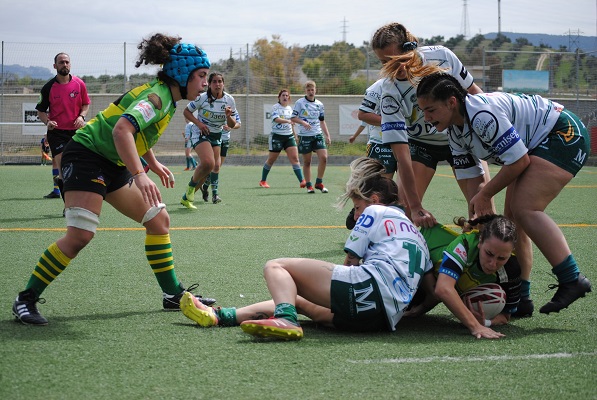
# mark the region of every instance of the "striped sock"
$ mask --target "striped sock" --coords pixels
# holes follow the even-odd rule
[[[147,259],[163,292],[170,294],[177,294],[181,291],[179,282],[174,271],[174,267],[171,242],[169,234],[161,235],[153,235],[147,234],[145,242],[145,251]]]
[[[298,325],[298,317],[296,309],[294,305],[287,303],[280,303],[275,306],[274,315],[275,318],[283,318],[291,322],[296,325]]]
[[[47,288],[68,265],[71,261],[59,248],[56,243],[52,243],[41,256],[35,267],[28,283],[25,289],[34,288],[39,296],[42,292]]]

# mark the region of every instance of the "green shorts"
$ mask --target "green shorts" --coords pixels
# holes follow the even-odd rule
[[[268,141],[269,143],[269,151],[279,153],[283,150],[285,150],[289,147],[296,147],[297,145],[294,135],[287,135],[271,134]]]
[[[298,149],[300,154],[308,154],[315,151],[323,149],[327,149],[325,141],[322,134],[319,134],[314,136],[299,136],[299,140]]]
[[[383,164],[385,168],[385,172],[388,174],[394,174],[397,170],[397,162],[394,156],[390,145],[386,145],[377,143],[367,143],[367,157],[377,160]]]
[[[575,176],[587,161],[590,151],[590,138],[587,129],[580,119],[574,114],[566,110],[563,110],[547,138],[533,150],[529,152],[529,155],[537,156],[548,161],[569,172]]]
[[[423,164],[427,167],[436,170],[437,166],[440,161],[447,161],[451,167],[453,164],[453,157],[449,145],[437,146],[413,140],[409,140],[409,147],[412,161]]]
[[[333,324],[338,330],[361,332],[389,330],[382,299],[376,281],[363,269],[357,266],[352,267],[341,265],[335,265],[333,272],[331,286],[331,310],[333,314]]]

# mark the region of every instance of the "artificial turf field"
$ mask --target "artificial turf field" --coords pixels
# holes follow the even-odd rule
[[[14,321],[10,308],[18,291],[23,289],[41,253],[65,231],[61,200],[41,199],[51,188],[50,166],[0,166],[0,246],[3,263],[0,293],[0,399],[285,399],[597,399],[597,289],[558,314],[543,315],[536,312],[532,318],[518,319],[504,327],[495,327],[507,336],[499,340],[476,340],[440,305],[427,315],[414,320],[402,319],[395,333],[353,334],[319,328],[301,318],[306,337],[299,342],[276,342],[254,339],[237,328],[200,328],[180,313],[161,311],[161,292],[144,256],[144,230],[105,204],[95,238],[43,294],[47,302],[38,309],[50,321],[47,327],[24,326]],[[268,180],[271,189],[258,188],[261,167],[223,166],[220,176],[220,195],[224,201],[217,205],[196,201],[197,211],[188,210],[177,204],[190,174],[173,165],[178,187],[161,191],[171,217],[171,233],[177,274],[186,287],[198,281],[201,293],[217,299],[219,305],[239,307],[270,298],[261,271],[266,260],[282,256],[318,258],[342,264],[344,257],[342,248],[349,232],[343,227],[348,208],[340,213],[332,207],[348,176],[348,167],[329,166],[324,180],[331,193],[308,195],[299,186],[289,166],[274,166]],[[582,271],[597,285],[597,167],[585,167],[546,210],[562,228]],[[466,213],[466,205],[448,167],[440,166],[424,200],[424,206],[445,224]],[[551,298],[553,291],[545,292],[553,280],[547,263],[536,248],[531,291],[537,309]],[[496,203],[500,209],[504,196],[498,195]]]

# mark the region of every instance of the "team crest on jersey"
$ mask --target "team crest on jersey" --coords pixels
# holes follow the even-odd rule
[[[74,90],[70,92],[69,97],[74,98],[76,98],[79,94],[80,93],[76,90]]]
[[[573,140],[575,139],[575,133],[574,129],[568,121],[568,127],[566,131],[560,130],[556,131],[563,143],[567,145],[571,144],[576,143],[579,137],[576,137],[577,140]]]
[[[381,110],[383,114],[389,115],[397,113],[400,109],[400,105],[399,104],[395,98],[391,96],[384,96],[381,100]]]
[[[479,137],[485,142],[490,142],[494,140],[497,135],[499,129],[499,125],[496,117],[492,114],[486,111],[481,111],[473,116],[471,124],[474,131],[478,133]]]
[[[155,109],[160,110],[162,109],[162,101],[160,97],[156,94],[154,93],[152,93],[148,95],[148,101],[153,105]]]

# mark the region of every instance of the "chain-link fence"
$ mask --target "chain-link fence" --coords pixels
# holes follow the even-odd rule
[[[355,156],[364,154],[366,139],[365,133],[352,145],[347,141],[360,125],[355,115],[365,90],[378,78],[379,63],[370,49],[340,42],[330,46],[286,46],[275,38],[270,41],[263,39],[252,44],[202,45],[212,61],[212,69],[224,73],[226,90],[234,96],[242,122],[242,128],[233,132],[229,154],[229,162],[262,163],[267,151],[267,138],[271,124],[268,116],[281,88],[289,88],[295,101],[304,94],[302,86],[308,78],[317,81],[318,95],[326,109],[326,121],[332,137],[331,155]],[[134,67],[138,52],[135,44],[68,44],[2,43],[0,86],[0,163],[33,163],[39,160],[39,142],[46,128],[38,122],[34,108],[42,86],[55,75],[53,60],[56,53],[65,52],[71,56],[72,73],[85,80],[92,102],[89,114],[93,116],[126,91],[151,79],[156,73],[157,67]],[[557,100],[579,115],[594,134],[593,153],[597,153],[597,108],[594,103],[597,96],[597,58],[594,53],[570,52],[506,52],[482,50],[476,58],[455,51],[475,77],[476,82],[486,91],[496,90],[537,92]],[[183,136],[184,120],[180,111],[154,149],[158,156],[171,158],[182,164],[184,160]],[[515,85],[522,80],[535,84],[522,90]],[[183,100],[178,107],[187,106]]]

